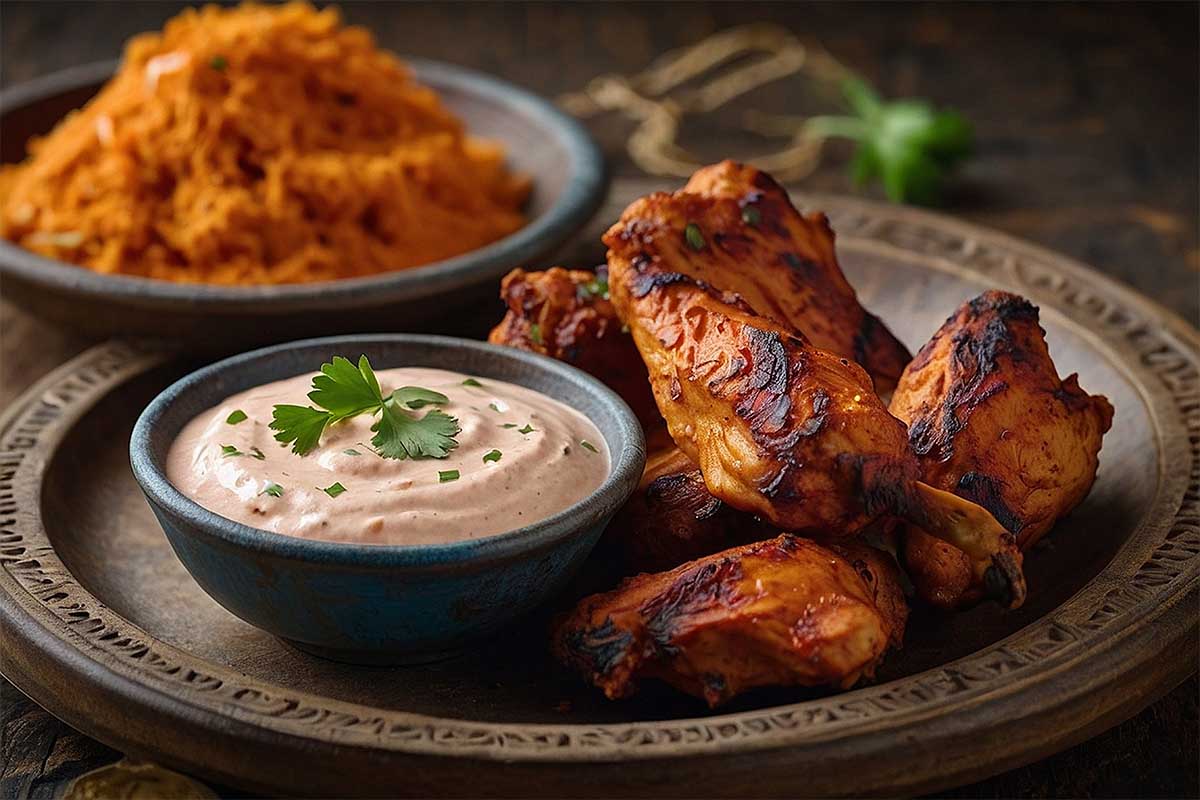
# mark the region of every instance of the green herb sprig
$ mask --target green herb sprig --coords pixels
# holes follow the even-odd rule
[[[275,439],[285,444],[291,443],[294,454],[305,455],[317,446],[327,426],[364,413],[379,417],[370,429],[375,434],[371,440],[376,452],[383,457],[401,460],[408,458],[444,458],[458,445],[454,437],[461,431],[457,419],[437,409],[430,410],[422,417],[411,416],[408,411],[449,402],[445,395],[418,387],[401,387],[385,397],[367,358],[363,354],[356,365],[339,355],[321,366],[321,373],[312,379],[313,390],[307,395],[316,407],[282,404],[274,406],[270,428],[276,431]]]
[[[953,110],[937,110],[928,102],[910,99],[885,102],[873,88],[860,78],[852,77],[842,81],[842,91],[854,116],[818,116],[806,122],[805,133],[818,138],[836,137],[850,139],[858,144],[850,167],[855,182],[861,185],[877,178],[881,180],[886,193],[893,201],[932,205],[940,200],[943,185],[948,174],[971,153],[973,136],[970,124],[963,116]]]
[[[582,300],[588,300],[594,298],[609,299],[610,293],[607,277],[598,275],[586,283],[580,284],[577,288],[577,296]]]

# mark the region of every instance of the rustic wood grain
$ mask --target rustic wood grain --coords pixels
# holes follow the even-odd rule
[[[823,44],[890,94],[918,94],[962,109],[976,124],[979,150],[952,194],[952,213],[1057,249],[1131,284],[1194,323],[1200,313],[1197,174],[1198,170],[1197,5],[978,5],[933,6],[731,5],[395,5],[347,3],[346,17],[371,26],[384,44],[404,53],[448,60],[491,71],[549,95],[577,89],[598,73],[639,71],[658,53],[729,25],[755,20],[773,20]],[[1098,738],[1041,762],[950,793],[960,797],[1051,796],[1198,796],[1197,681],[1193,678],[1150,709]],[[179,3],[103,5],[7,2],[0,4],[0,84],[7,85],[66,66],[112,56],[127,35],[159,25]],[[48,797],[81,770],[113,760],[117,754],[63,726],[0,681],[0,797]],[[0,408],[36,379],[88,343],[46,326],[0,300]],[[635,173],[620,148],[630,123],[612,115],[588,122],[621,176]],[[852,190],[838,165],[830,164],[814,175],[805,188],[839,192]],[[783,85],[756,92],[754,104],[784,111],[795,87]],[[694,146],[715,158],[727,155],[729,136],[718,128]]]

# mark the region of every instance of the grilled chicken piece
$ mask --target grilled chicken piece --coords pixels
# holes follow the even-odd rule
[[[891,401],[891,412],[908,424],[910,445],[920,460],[925,481],[983,506],[1017,538],[1025,551],[1060,519],[1083,500],[1095,480],[1103,434],[1111,427],[1113,408],[1105,397],[1089,395],[1078,386],[1077,374],[1061,380],[1047,348],[1036,307],[1019,296],[991,290],[964,304],[948,319],[907,368]],[[978,599],[981,589],[962,553],[915,527],[906,535],[905,560],[920,596],[939,606],[952,607]]]
[[[671,196],[670,203],[694,225],[696,240],[705,246],[688,250],[689,274],[722,291],[736,293],[759,313],[804,334],[816,347],[860,363],[873,378],[875,390],[882,395],[891,392],[911,355],[878,318],[864,310],[836,260],[834,234],[824,213],[800,214],[791,203],[785,190],[763,171],[730,160],[698,170],[681,191]],[[675,243],[686,248],[684,239]]]
[[[614,699],[632,695],[641,679],[657,678],[716,707],[748,689],[769,685],[848,686],[873,673],[890,644],[902,638],[907,611],[894,573],[883,555],[852,554],[849,559],[812,542],[784,534],[771,540],[728,550],[686,564],[668,572],[630,578],[613,591],[584,599],[556,628],[552,641],[556,656]]]
[[[625,333],[610,301],[604,276],[593,272],[555,267],[540,273],[514,269],[501,282],[501,296],[507,307],[506,316],[489,334],[489,342],[547,355],[580,368],[602,381],[624,398],[646,427],[661,427],[661,421],[650,392],[645,368],[630,337]]]
[[[671,568],[694,558],[752,540],[751,532],[761,527],[752,516],[733,510],[708,493],[696,465],[676,448],[654,403],[645,367],[630,337],[621,331],[622,325],[609,299],[605,274],[556,267],[540,273],[515,269],[503,280],[501,294],[508,308],[504,319],[491,331],[489,342],[544,354],[580,367],[617,391],[634,409],[646,429],[650,454],[640,487],[606,531],[591,563],[614,581],[629,575]],[[605,576],[591,575],[593,582]]]
[[[699,466],[710,493],[730,505],[802,535],[843,537],[855,535],[879,516],[890,513],[916,523],[969,554],[973,572],[1003,604],[1014,607],[1023,601],[1025,590],[1016,541],[983,508],[918,481],[920,469],[908,446],[905,427],[882,406],[865,371],[848,359],[814,347],[803,336],[754,312],[738,297],[718,292],[697,276],[691,259],[714,245],[698,242],[687,231],[694,217],[691,196],[656,194],[633,203],[607,235],[611,298],[648,366],[654,396],[674,441]]]
[[[650,453],[638,488],[608,526],[597,548],[595,558],[614,571],[617,577],[670,569],[686,562],[736,545],[769,538],[776,530],[750,515],[732,508],[710,494],[695,463],[672,444]]]

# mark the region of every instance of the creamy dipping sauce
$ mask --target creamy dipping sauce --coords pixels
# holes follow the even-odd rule
[[[459,420],[458,446],[445,458],[389,459],[376,455],[371,446],[373,416],[364,414],[328,426],[316,448],[301,457],[276,440],[269,426],[275,404],[307,405],[313,372],[268,384],[232,396],[189,422],[169,448],[166,475],[181,492],[213,512],[253,527],[303,538],[370,544],[416,544],[458,541],[502,533],[545,519],[592,494],[608,476],[610,459],[602,434],[586,417],[566,405],[533,390],[499,381],[420,367],[376,371],[384,395],[401,386],[417,386],[445,394],[450,402],[435,407]],[[410,413],[420,418],[432,407]]]

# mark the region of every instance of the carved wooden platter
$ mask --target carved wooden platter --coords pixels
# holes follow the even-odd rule
[[[801,198],[804,206],[829,210],[846,270],[869,306],[915,350],[959,302],[991,286],[1020,292],[1038,304],[1059,371],[1077,371],[1086,390],[1107,394],[1117,411],[1104,445],[1099,478],[1089,498],[1027,561],[1031,598],[1016,613],[985,607],[947,617],[915,611],[904,651],[889,658],[876,682],[839,695],[793,689],[757,693],[715,713],[668,690],[649,688],[631,700],[611,704],[556,667],[547,656],[543,617],[468,655],[431,665],[397,668],[355,668],[306,656],[233,617],[205,595],[177,562],[133,482],[127,462],[127,434],[145,402],[191,366],[150,345],[114,342],[94,347],[28,390],[0,419],[0,628],[3,675],[66,722],[118,748],[239,788],[289,794],[350,795],[851,795],[931,791],[983,777],[1047,755],[1115,725],[1171,689],[1196,668],[1200,562],[1200,334],[1152,303],[1076,263],[1012,239],[924,213],[833,197]],[[611,220],[628,197],[617,196],[600,220]]]

